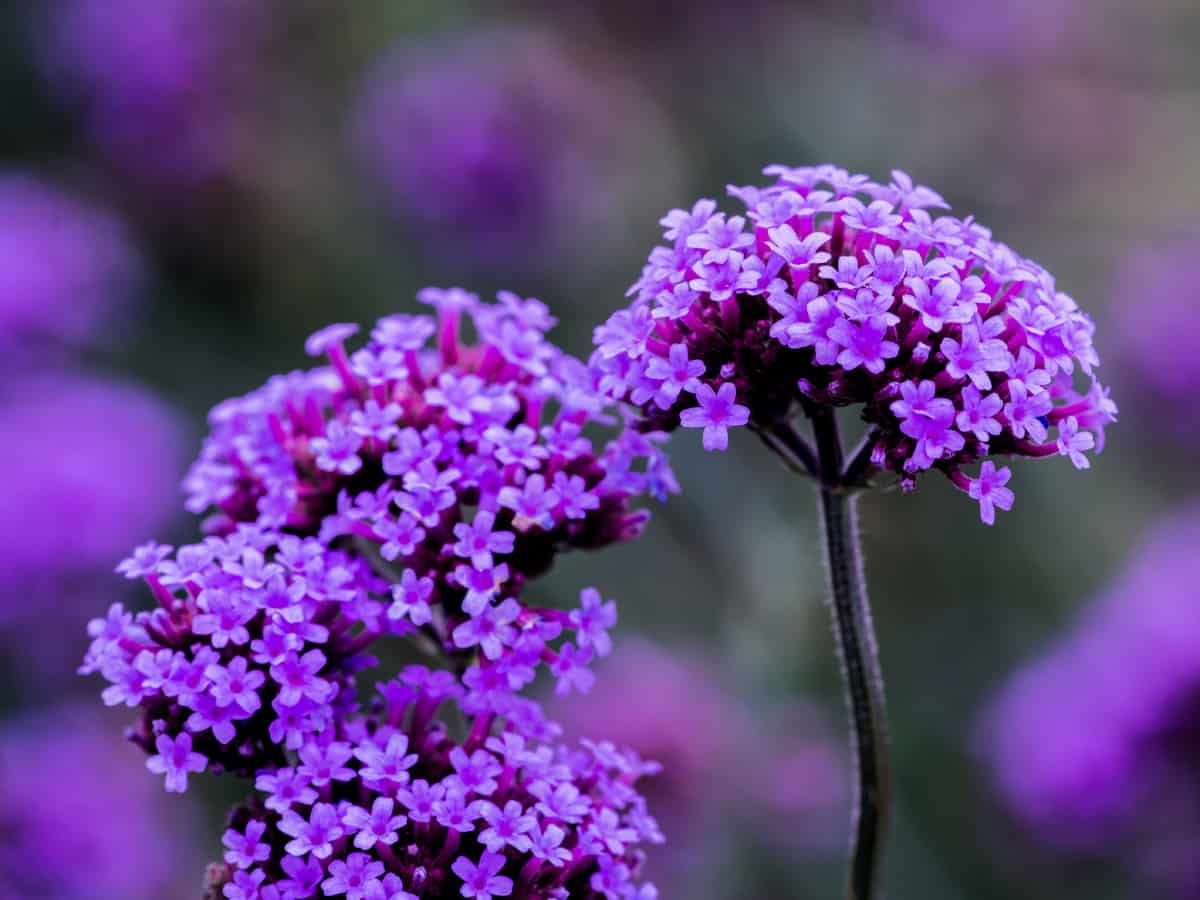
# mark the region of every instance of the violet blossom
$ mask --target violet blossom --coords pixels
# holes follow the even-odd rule
[[[173,498],[184,458],[179,422],[160,400],[139,386],[66,372],[45,372],[9,378],[0,388],[0,464],[8,477],[0,504],[0,566],[14,580],[44,579],[56,574],[83,575],[111,569],[111,561],[133,543],[168,521],[176,504]]]
[[[664,850],[647,860],[648,872],[660,883],[669,883],[678,891],[702,892],[720,868],[732,864],[711,842],[713,834],[725,834],[734,823],[763,846],[784,846],[789,853],[826,851],[828,826],[840,817],[845,774],[839,760],[840,746],[798,705],[789,705],[784,728],[768,710],[749,710],[743,699],[728,689],[728,676],[705,657],[671,650],[646,640],[627,637],[599,673],[596,685],[587,695],[555,700],[550,709],[571,737],[597,733],[662,764],[662,772],[646,784],[646,796],[670,839]],[[779,835],[780,816],[788,818],[787,837]]]
[[[411,665],[395,680],[379,686],[381,698],[366,716],[341,719],[333,727],[307,737],[302,747],[257,777],[258,796],[234,811],[223,839],[225,863],[209,870],[209,886],[214,896],[276,898],[343,895],[354,900],[414,900],[418,897],[488,898],[514,896],[621,900],[656,897],[652,885],[640,883],[641,845],[659,843],[663,839],[634,783],[659,767],[608,742],[583,741],[575,748],[560,743],[558,726],[546,719],[535,703],[509,695],[466,690],[445,674]],[[301,761],[314,753],[344,760],[344,773],[330,781],[317,780]],[[449,707],[466,715],[465,731],[459,736],[443,722],[438,710]]]
[[[1012,0],[999,4],[983,0],[878,0],[885,19],[894,21],[897,27],[915,34],[942,48],[962,54],[972,60],[1010,65],[1028,65],[1063,54],[1064,47],[1074,48],[1086,34],[1088,26],[1087,6],[1076,0]]]
[[[183,788],[183,771],[175,780],[157,741],[187,736],[212,771],[250,772],[278,763],[284,747],[296,749],[355,709],[353,675],[373,661],[366,654],[383,635],[413,636],[444,656],[471,688],[496,695],[522,690],[545,663],[568,690],[587,686],[579,667],[610,651],[616,606],[593,589],[584,590],[577,611],[527,605],[520,600],[523,588],[565,550],[596,548],[639,535],[648,513],[631,509],[631,500],[646,492],[662,497],[676,486],[652,437],[627,428],[600,445],[581,433],[587,425],[610,421],[609,404],[595,389],[588,368],[543,339],[553,320],[540,302],[503,292],[493,306],[462,290],[427,289],[420,295],[439,315],[390,317],[380,322],[364,348],[346,351],[355,326],[332,325],[309,338],[307,350],[328,356],[329,366],[275,378],[257,392],[219,404],[209,417],[214,428],[186,482],[189,510],[206,514],[207,539],[175,550],[151,541],[119,565],[118,572],[146,583],[159,608],[134,614],[118,603],[88,627],[92,641],[82,671],[105,677],[104,702],[143,710],[134,736],[175,788]],[[464,319],[472,323],[480,343],[469,345],[458,336]]]
[[[730,187],[729,192],[746,206],[745,216],[725,216],[712,200],[699,200],[691,210],[675,209],[662,220],[668,244],[654,249],[640,279],[630,289],[635,301],[596,329],[592,364],[603,390],[643,410],[645,428],[701,427],[706,450],[724,450],[732,426],[770,434],[799,410],[858,405],[869,432],[854,473],[864,483],[873,472],[890,472],[909,490],[923,471],[936,469],[980,503],[983,520],[1012,505],[1007,467],[972,476],[963,467],[997,456],[1068,456],[1077,468],[1087,468],[1089,451],[1103,448],[1104,426],[1116,420],[1116,406],[1094,376],[1100,359],[1093,346],[1093,322],[1040,265],[1018,256],[976,221],[937,213],[947,205],[938,194],[897,171],[886,186],[830,165],[804,169],[772,166],[765,171],[777,180],[767,187]],[[682,385],[674,371],[686,360],[689,366]]]
[[[586,229],[593,244],[618,238],[615,197],[630,190],[630,172],[638,171],[665,140],[656,111],[616,74],[599,67],[585,68],[549,34],[533,29],[508,28],[423,45],[401,44],[383,56],[366,74],[352,117],[351,140],[365,175],[383,190],[385,202],[434,253],[451,253],[456,264],[503,261],[507,266],[544,267],[547,259],[575,251],[566,236]],[[606,127],[611,115],[619,115],[625,128]],[[468,255],[449,248],[470,245]]]
[[[118,218],[58,188],[23,174],[0,175],[0,346],[6,354],[25,353],[35,347],[40,351],[48,345],[79,346],[99,338],[103,329],[119,319],[137,285],[139,265],[128,235]]]
[[[982,752],[989,763],[999,798],[1030,835],[1064,856],[1084,854],[1121,859],[1140,876],[1150,893],[1192,898],[1200,887],[1200,867],[1193,849],[1200,834],[1196,725],[1200,687],[1200,629],[1196,628],[1195,600],[1200,571],[1195,550],[1200,544],[1200,509],[1193,506],[1162,521],[1153,529],[1113,584],[1082,613],[1075,628],[1012,676],[988,709],[980,734]]]
[[[0,899],[27,900],[34,897],[58,900],[155,900],[186,895],[195,885],[195,874],[187,872],[189,861],[196,861],[199,811],[186,803],[170,804],[140,770],[115,732],[94,712],[56,705],[33,717],[9,721],[0,726],[0,783],[5,799],[0,815]]]
[[[1192,446],[1200,439],[1200,418],[1195,411],[1192,392],[1200,379],[1200,355],[1195,351],[1200,344],[1200,295],[1191,274],[1200,240],[1200,231],[1193,229],[1140,246],[1120,259],[1110,305],[1120,363],[1131,373],[1141,394],[1139,407],[1145,411],[1146,425]]]
[[[40,22],[41,65],[48,85],[69,105],[79,108],[90,142],[112,163],[137,179],[184,188],[233,173],[241,139],[240,94],[264,29],[266,3],[231,0],[65,0],[52,4]]]
[[[0,388],[0,463],[8,477],[0,505],[0,641],[8,653],[38,675],[39,684],[50,685],[70,676],[78,657],[78,643],[62,640],[62,629],[75,630],[95,609],[96,594],[111,597],[111,564],[129,545],[174,520],[177,508],[174,498],[185,458],[179,421],[159,399],[138,386],[66,371],[10,375]]]

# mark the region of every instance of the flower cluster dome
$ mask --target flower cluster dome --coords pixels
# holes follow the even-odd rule
[[[365,348],[346,353],[355,326],[334,325],[309,338],[308,351],[329,356],[330,366],[278,377],[253,394],[221,404],[211,414],[213,430],[186,481],[191,511],[209,513],[205,540],[176,550],[153,542],[140,548],[118,568],[126,577],[145,580],[159,608],[134,615],[118,604],[89,627],[93,639],[82,669],[107,679],[104,701],[143,709],[133,737],[161,762],[176,753],[183,768],[166,769],[168,789],[184,790],[187,772],[212,767],[246,774],[273,764],[355,710],[354,675],[374,662],[366,651],[383,635],[411,638],[440,655],[469,689],[493,696],[518,692],[547,665],[563,694],[591,686],[590,660],[610,653],[616,605],[588,587],[574,610],[530,606],[519,599],[524,585],[570,548],[595,548],[638,535],[648,514],[630,509],[631,498],[674,491],[675,481],[653,437],[627,427],[603,444],[594,444],[590,427],[619,422],[595,388],[587,367],[543,339],[553,320],[543,304],[504,293],[493,306],[464,291],[427,289],[420,295],[439,315],[395,315],[379,322]],[[479,342],[466,344],[459,336],[464,316],[473,323]]]
[[[868,470],[890,470],[910,489],[921,472],[937,468],[980,504],[983,521],[993,522],[995,508],[1010,509],[1009,471],[987,457],[1067,455],[1077,468],[1089,467],[1088,451],[1102,448],[1104,426],[1115,420],[1116,408],[1093,374],[1098,362],[1091,320],[1040,265],[1017,255],[974,220],[946,215],[943,197],[896,171],[887,185],[827,165],[807,168],[767,167],[772,185],[728,189],[747,209],[729,216],[708,199],[662,218],[667,243],[654,249],[631,293],[634,302],[596,329],[592,364],[606,393],[642,409],[648,428],[701,427],[706,450],[725,450],[729,428],[746,425],[766,432],[802,407],[861,405],[868,431]],[[983,461],[976,477],[962,467]]]
[[[460,897],[488,900],[495,897],[655,899],[658,891],[636,878],[643,858],[638,845],[663,841],[634,782],[658,767],[606,742],[584,741],[573,750],[558,741],[558,727],[544,718],[535,703],[517,697],[465,691],[450,674],[412,665],[395,680],[379,686],[380,694],[369,714],[345,720],[305,742],[286,765],[257,775],[259,796],[234,812],[223,840],[225,865],[212,868],[208,879],[232,900],[289,900],[319,896],[343,896],[350,900],[407,900]],[[457,737],[438,715],[440,709],[456,712],[465,724]]]

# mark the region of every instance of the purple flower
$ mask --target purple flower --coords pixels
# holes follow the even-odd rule
[[[501,584],[514,594],[526,583],[526,564],[542,572],[546,556],[579,545],[593,547],[636,536],[645,517],[628,509],[636,493],[666,494],[676,488],[659,446],[631,429],[608,441],[581,437],[585,425],[606,420],[609,403],[598,394],[588,369],[547,342],[542,330],[554,323],[543,303],[503,293],[497,305],[486,305],[464,290],[430,290],[421,294],[438,308],[438,317],[392,316],[381,321],[365,347],[351,352],[345,344],[357,331],[352,325],[329,325],[307,341],[308,351],[328,354],[330,366],[274,379],[253,394],[222,403],[210,415],[213,431],[186,482],[191,511],[205,513],[214,536],[228,540],[249,525],[262,530],[251,574],[221,558],[221,569],[238,580],[232,586],[210,577],[201,562],[186,598],[178,581],[170,584],[187,630],[208,637],[214,648],[241,647],[280,687],[278,703],[289,710],[302,698],[323,708],[340,696],[323,673],[310,690],[296,661],[320,644],[324,668],[338,673],[355,658],[341,648],[365,648],[373,635],[436,630],[444,647],[454,648],[453,632],[494,598]],[[388,606],[380,608],[371,569],[389,581],[396,576],[378,565],[378,556],[402,573]],[[176,560],[162,560],[159,567],[143,566],[148,580],[174,576]],[[329,633],[329,621],[371,632],[349,640]],[[275,729],[296,736],[305,718],[290,714]],[[481,343],[469,346],[458,336],[468,319]],[[388,354],[401,354],[403,366],[373,365]],[[699,360],[677,360],[685,373],[698,371]],[[281,559],[294,551],[299,536],[305,555]],[[319,554],[329,559],[312,573]]]
[[[36,575],[91,576],[110,571],[114,560],[149,532],[168,523],[172,513],[171,496],[182,468],[180,430],[173,416],[157,398],[135,386],[65,373],[10,377],[0,392],[0,463],[8,476],[0,505],[0,569],[14,579]],[[0,609],[0,619],[20,614],[20,609]],[[61,552],[63,545],[73,548],[68,555]]]
[[[324,875],[320,861],[313,856],[306,860],[296,856],[285,856],[281,862],[281,867],[287,877],[278,883],[279,890],[292,893],[299,898],[307,898],[313,896]]]
[[[1011,477],[1011,471],[1006,467],[997,470],[994,464],[989,460],[982,464],[979,476],[970,480],[968,495],[980,503],[982,521],[989,525],[994,524],[996,507],[1006,511],[1010,510],[1014,501],[1014,493],[1005,486]]]
[[[294,768],[286,767],[273,772],[265,772],[258,775],[255,784],[257,789],[270,795],[266,801],[266,807],[282,814],[288,810],[294,802],[310,805],[316,802],[318,795],[316,791],[310,787],[308,778],[297,772]]]
[[[996,417],[1004,405],[1002,398],[997,394],[982,395],[980,391],[973,386],[963,388],[962,399],[962,410],[956,415],[956,425],[962,433],[972,435],[981,442],[987,441],[992,436],[1000,434],[1002,430],[1001,424]]]
[[[270,857],[270,847],[261,841],[266,828],[265,822],[251,821],[246,826],[244,833],[231,829],[227,830],[221,840],[227,849],[224,855],[226,862],[240,869],[248,869]]]
[[[508,598],[498,606],[487,606],[476,616],[467,620],[455,628],[453,634],[454,646],[463,649],[479,646],[487,659],[496,660],[501,656],[505,645],[512,641],[516,633],[511,624],[520,613],[520,604],[512,598]]]
[[[305,351],[309,356],[318,357],[324,356],[331,350],[342,347],[345,341],[354,336],[360,330],[355,323],[335,323],[322,328],[308,337],[305,343]]]
[[[302,747],[299,752],[300,764],[297,771],[303,776],[316,788],[322,788],[334,781],[348,781],[354,776],[354,772],[344,764],[350,760],[353,751],[346,743],[334,741],[327,744],[311,742]]]
[[[513,885],[512,879],[498,874],[505,865],[505,858],[501,854],[485,851],[477,865],[465,857],[460,857],[452,864],[451,869],[463,882],[460,893],[464,897],[479,900],[490,900],[495,896],[508,896],[512,893]]]
[[[921,322],[928,331],[936,333],[942,331],[947,323],[962,324],[970,321],[975,312],[974,307],[958,302],[961,287],[958,282],[951,278],[942,278],[931,282],[926,278],[910,278],[905,282],[908,292],[901,302],[919,313]]]
[[[67,705],[50,705],[36,715],[7,719],[0,731],[0,789],[6,799],[0,814],[0,830],[5,836],[0,862],[0,896],[7,898],[43,897],[58,900],[93,900],[97,897],[154,900],[192,894],[209,840],[199,832],[203,812],[186,798],[165,795],[103,716],[94,715],[91,710]]]
[[[831,255],[818,250],[829,241],[829,236],[818,232],[800,239],[790,224],[784,224],[769,230],[768,247],[784,259],[790,268],[803,271],[830,261]]]
[[[612,601],[605,602],[599,592],[593,588],[587,588],[581,592],[579,609],[571,612],[569,618],[575,628],[579,646],[584,649],[591,648],[600,656],[606,656],[612,651],[612,643],[607,631],[616,625],[617,619],[616,603]]]
[[[211,2],[204,0],[66,0],[40,22],[44,29],[42,66],[48,83],[68,101],[82,108],[89,140],[125,173],[159,186],[188,188],[234,171],[238,132],[243,126],[237,93],[250,77],[246,66],[253,64],[266,21],[258,4]]]
[[[384,632],[383,603],[369,598],[368,590],[380,594],[385,587],[359,560],[322,546],[315,538],[269,536],[251,529],[235,531],[228,539],[209,537],[199,553],[186,546],[168,558],[161,547],[147,546],[122,566],[129,574],[141,573],[159,602],[159,609],[129,617],[118,607],[88,628],[93,641],[80,671],[101,673],[112,685],[105,693],[106,702],[143,705],[143,719],[134,730],[134,740],[151,753],[162,738],[197,741],[196,750],[224,769],[247,773],[276,757],[279,741],[297,748],[307,734],[323,731],[333,714],[332,702],[341,695],[360,664],[361,642]]]
[[[1015,0],[998,7],[983,0],[916,0],[912,3],[894,4],[886,8],[885,23],[891,16],[896,20],[890,24],[910,34],[916,33],[939,49],[951,51],[971,60],[976,65],[1034,66],[1045,60],[1059,59],[1072,48],[1075,34],[1086,30],[1086,7],[1073,0],[1048,0],[1042,3],[1031,0]]]
[[[1176,854],[1176,849],[1193,845],[1200,832],[1200,816],[1192,803],[1175,804],[1172,798],[1189,797],[1198,777],[1195,724],[1200,693],[1200,633],[1195,627],[1195,588],[1200,570],[1195,550],[1200,540],[1200,508],[1192,505],[1157,522],[1108,588],[1081,613],[1076,624],[1044,651],[1012,674],[988,707],[979,731],[979,748],[990,767],[997,795],[1027,836],[1062,858],[1093,857],[1133,862],[1136,896],[1191,897],[1200,881],[1200,867],[1194,854]],[[1139,864],[1146,857],[1172,861],[1172,865],[1149,867]]]
[[[662,409],[670,408],[685,387],[694,390],[697,385],[696,379],[704,374],[705,366],[702,360],[689,360],[687,344],[677,343],[671,347],[667,358],[656,357],[650,360],[646,370],[646,377],[660,382],[655,401]]]
[[[469,525],[462,523],[454,526],[454,534],[458,539],[453,548],[456,555],[469,559],[476,568],[481,569],[491,567],[493,563],[493,553],[506,554],[513,551],[515,536],[512,532],[492,531],[496,518],[495,514],[485,510],[477,512],[474,521]]]
[[[556,679],[556,695],[565,696],[572,692],[587,693],[595,683],[595,676],[588,667],[595,655],[591,649],[579,650],[571,644],[564,644],[559,650],[557,656],[550,666],[551,671]]]
[[[325,666],[327,659],[322,651],[314,648],[308,651],[302,656],[294,652],[288,654],[282,662],[271,667],[270,672],[272,678],[280,687],[279,702],[285,705],[293,705],[306,697],[318,703],[328,699],[330,688],[329,683],[316,676]]]
[[[368,894],[370,884],[379,885],[378,877],[384,874],[385,865],[363,853],[352,853],[346,861],[335,860],[330,863],[329,870],[330,875],[322,884],[322,890],[327,895],[346,895],[347,900],[363,900]]]
[[[377,843],[388,845],[394,844],[398,838],[397,831],[406,824],[407,818],[401,814],[394,814],[394,801],[388,797],[380,797],[375,799],[369,812],[361,807],[351,806],[344,814],[343,820],[346,827],[357,832],[353,844],[361,850],[370,850]]]
[[[239,871],[234,873],[232,881],[224,887],[223,896],[228,900],[260,900],[260,888],[266,877],[266,873],[261,870],[256,870],[249,872]]]
[[[412,569],[406,569],[403,573],[399,584],[393,585],[391,589],[393,601],[387,612],[388,617],[394,619],[407,619],[414,625],[420,626],[429,623],[432,619],[432,612],[428,602],[434,590],[434,581],[428,577],[419,577]]]
[[[355,757],[363,763],[362,774],[368,785],[375,783],[382,785],[407,783],[409,777],[408,770],[419,760],[416,754],[408,753],[408,738],[402,734],[388,735],[385,745],[371,744],[360,745],[354,752]]]
[[[368,71],[353,113],[353,149],[363,171],[388,205],[434,252],[465,258],[450,245],[471,246],[470,257],[478,262],[525,266],[540,265],[572,249],[567,236],[584,230],[601,243],[615,239],[619,223],[610,208],[633,187],[626,174],[649,154],[661,154],[664,140],[658,111],[639,97],[618,73],[587,64],[544,32],[512,28],[457,40],[396,46]],[[621,116],[625,129],[599,127],[600,111]]]
[[[23,354],[29,345],[54,344],[81,345],[100,337],[100,330],[124,313],[138,281],[138,261],[123,227],[117,218],[49,185],[23,175],[0,175],[0,346],[8,353]]]
[[[829,338],[844,348],[837,356],[837,363],[847,371],[851,371],[861,365],[874,375],[884,370],[887,360],[899,354],[899,346],[894,342],[886,340],[887,327],[884,323],[869,319],[858,323],[845,319],[839,319],[829,331]]]
[[[559,729],[519,694],[547,664],[563,684],[586,688],[591,658],[610,653],[616,606],[589,588],[575,612],[523,604],[519,594],[561,552],[635,538],[647,516],[631,508],[635,496],[676,490],[656,433],[629,425],[606,441],[599,427],[618,420],[584,364],[559,352],[541,333],[554,319],[540,302],[505,293],[493,307],[459,290],[422,295],[439,309],[439,321],[385,319],[365,348],[347,352],[352,326],[331,326],[310,338],[307,349],[329,356],[329,366],[274,378],[258,392],[220,404],[209,416],[213,430],[187,480],[188,508],[205,516],[206,538],[181,548],[145,543],[118,567],[125,577],[144,580],[156,608],[131,615],[119,604],[87,627],[91,643],[79,671],[105,678],[104,702],[141,708],[130,735],[172,791],[184,791],[189,771],[252,777],[264,796],[232,811],[225,836],[226,862],[210,868],[209,892],[259,900],[341,894],[353,900],[409,900],[433,891],[491,896],[514,888],[514,880],[498,874],[510,859],[527,890],[584,891],[594,870],[615,864],[635,878],[641,860],[635,844],[662,840],[633,782],[653,768],[606,745],[571,751],[553,744]],[[446,667],[433,671],[410,665],[363,707],[358,674],[379,663],[370,652],[387,640],[418,641]],[[452,740],[437,709],[450,701],[470,722],[462,741]],[[463,882],[446,865],[458,858],[479,860]],[[480,339],[474,346],[458,339],[465,316]],[[416,343],[437,336],[434,349]]]
[[[511,847],[517,851],[524,853],[532,849],[532,842],[528,834],[537,828],[538,820],[535,816],[526,812],[521,803],[515,800],[509,800],[502,808],[493,803],[488,803],[483,806],[483,817],[489,826],[480,833],[479,839],[491,853],[502,853],[506,847]]]
[[[528,476],[522,487],[508,486],[500,491],[497,498],[499,505],[512,511],[515,515],[514,526],[523,531],[534,525],[546,530],[554,524],[553,511],[559,502],[559,496],[553,488],[547,489],[545,476],[539,473]]]
[[[707,451],[725,450],[728,445],[728,427],[744,425],[748,421],[750,410],[736,402],[736,388],[731,382],[725,382],[715,391],[707,384],[698,385],[696,393],[697,407],[685,410],[680,417],[683,427],[704,428],[703,445]]]
[[[1057,443],[1058,452],[1062,455],[1068,456],[1077,469],[1085,469],[1090,468],[1090,462],[1084,451],[1090,450],[1095,447],[1095,436],[1090,432],[1079,430],[1079,424],[1077,418],[1073,416],[1060,423],[1059,430],[1059,437]]]
[[[321,469],[345,475],[352,475],[361,469],[362,461],[358,454],[363,438],[357,433],[349,429],[338,420],[332,420],[324,436],[312,438],[311,445],[317,464]]]
[[[641,887],[641,845],[663,840],[635,783],[656,767],[610,744],[583,743],[569,748],[555,742],[559,728],[544,718],[536,704],[507,694],[466,693],[450,673],[410,667],[395,681],[382,686],[371,716],[345,719],[351,776],[341,789],[355,801],[327,802],[313,792],[291,799],[280,814],[254,802],[235,808],[226,841],[231,859],[212,874],[215,880],[237,884],[238,867],[262,874],[260,896],[309,897],[317,892],[360,900],[409,899],[427,892],[429,873],[442,870],[439,891],[447,896],[500,897],[514,893],[518,880],[553,894],[550,886],[569,877],[571,894],[585,900],[604,900],[608,895],[589,887],[593,875],[619,866],[631,891]],[[378,777],[377,764],[384,747],[393,748],[430,778],[404,784]],[[469,735],[460,742],[449,737],[437,712],[450,702],[466,717]],[[271,791],[269,803],[279,799],[280,782],[260,779],[259,788]],[[407,734],[391,723],[406,723]]]
[[[1027,434],[1031,440],[1044,441],[1048,431],[1042,420],[1054,407],[1049,395],[1045,393],[1030,394],[1027,387],[1018,379],[1008,381],[1010,400],[1004,407],[1004,413],[1009,425],[1009,429],[1016,438],[1024,438]]]
[[[262,704],[257,692],[266,680],[266,675],[260,670],[247,671],[248,663],[246,657],[236,657],[225,667],[215,664],[208,666],[203,674],[210,681],[213,696],[217,703],[223,705],[235,704],[247,713],[255,712]]]
[[[183,793],[187,788],[188,774],[194,772],[202,772],[207,768],[208,760],[204,755],[192,750],[192,738],[190,734],[184,733],[174,738],[165,734],[159,735],[154,744],[159,753],[148,758],[146,762],[147,769],[156,774],[165,774],[166,778],[166,791]]]
[[[244,645],[251,639],[246,624],[256,615],[256,609],[250,600],[241,594],[214,588],[201,593],[197,599],[197,608],[202,611],[193,618],[193,630],[198,635],[209,636],[213,646],[219,650],[229,644]]]
[[[530,851],[535,858],[543,860],[555,868],[560,868],[572,859],[571,852],[561,846],[567,832],[556,824],[550,824],[543,828],[539,827],[532,830],[531,846]]]
[[[552,704],[570,735],[605,735],[607,746],[629,747],[642,757],[662,762],[662,772],[646,781],[655,815],[662,818],[670,841],[647,861],[647,872],[655,881],[672,883],[685,890],[705,884],[720,867],[719,861],[707,861],[702,853],[715,828],[733,826],[755,834],[763,844],[780,841],[779,818],[808,823],[803,828],[789,829],[784,847],[791,851],[824,847],[834,822],[840,821],[842,802],[841,748],[810,709],[790,708],[787,722],[755,713],[744,697],[728,692],[729,676],[709,659],[670,650],[635,638],[623,641],[600,672],[595,688],[585,696],[573,696]],[[537,855],[539,835],[531,833]]]
[[[317,803],[312,809],[310,815],[306,818],[291,810],[284,814],[278,825],[280,831],[294,838],[286,845],[286,853],[295,856],[304,856],[310,853],[318,859],[328,859],[333,851],[333,842],[343,834],[344,830],[334,807],[327,803]]]
[[[1200,438],[1200,423],[1195,415],[1177,415],[1176,411],[1191,404],[1195,384],[1200,383],[1200,356],[1193,351],[1200,341],[1200,308],[1192,284],[1195,259],[1200,240],[1200,229],[1194,221],[1176,237],[1158,236],[1122,255],[1114,281],[1110,305],[1119,357],[1125,371],[1132,375],[1141,394],[1138,406],[1145,412],[1144,424],[1190,447]]]
[[[973,481],[962,469],[993,455],[1041,458],[1063,452],[1078,465],[1088,450],[1102,450],[1103,429],[1116,420],[1116,406],[1091,375],[1098,364],[1092,321],[1037,263],[1019,257],[971,218],[960,219],[938,212],[947,206],[940,196],[897,171],[885,185],[829,165],[807,168],[767,167],[775,184],[729,188],[746,205],[749,227],[717,213],[712,200],[664,217],[666,245],[655,248],[631,290],[634,301],[595,330],[591,367],[600,390],[641,410],[646,427],[679,426],[704,429],[703,446],[710,451],[727,447],[729,426],[744,425],[768,435],[804,412],[860,404],[870,431],[853,471],[865,484],[880,470],[894,473],[910,489],[922,472],[936,468],[965,492]],[[1086,389],[1071,379],[1078,372],[1090,380]],[[691,360],[703,361],[704,369],[686,369]],[[678,285],[690,291],[677,303]]]

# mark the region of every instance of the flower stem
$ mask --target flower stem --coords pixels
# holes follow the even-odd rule
[[[843,452],[833,409],[819,407],[812,416],[819,461],[819,501],[835,639],[842,664],[856,760],[857,775],[846,900],[875,900],[882,895],[880,870],[889,815],[890,784],[884,687],[865,583],[857,528],[856,497],[843,482]]]

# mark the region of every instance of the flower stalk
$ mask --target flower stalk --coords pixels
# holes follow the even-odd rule
[[[856,493],[845,477],[844,454],[834,411],[826,406],[811,410],[818,465],[818,493],[830,606],[834,633],[845,687],[855,758],[855,780],[850,853],[845,900],[874,900],[882,895],[882,861],[890,807],[890,768],[884,684],[866,588],[857,526]]]

